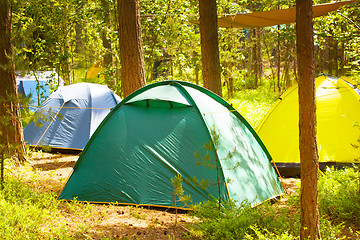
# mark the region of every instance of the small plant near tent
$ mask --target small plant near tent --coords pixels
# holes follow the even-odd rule
[[[221,197],[221,189],[220,172],[222,167],[221,166],[220,161],[227,160],[231,159],[236,153],[236,147],[232,150],[228,152],[227,157],[224,159],[219,159],[217,156],[216,159],[211,159],[210,154],[210,152],[216,152],[220,143],[219,141],[220,139],[220,134],[218,130],[213,125],[210,129],[211,139],[212,137],[212,142],[207,143],[203,147],[206,151],[206,152],[205,156],[200,156],[199,152],[195,152],[194,157],[198,159],[197,164],[203,166],[207,167],[211,169],[216,169],[217,176],[218,196],[218,208],[220,212],[222,200]],[[199,185],[203,188],[205,188],[211,184],[206,180],[201,180],[200,184]],[[236,164],[236,165],[231,168],[237,168],[238,164]],[[229,179],[225,179],[226,182],[230,181]]]
[[[184,195],[184,190],[182,184],[183,180],[182,176],[178,174],[173,178],[171,178],[171,180],[174,191],[173,192],[174,206],[177,210],[177,202],[181,202],[185,204],[186,207],[190,201],[191,203],[191,196],[189,195]]]
[[[182,184],[183,180],[182,176],[178,174],[173,178],[171,178],[171,181],[173,186],[174,192],[173,190],[173,195],[175,211],[174,229],[174,233],[173,235],[175,238],[176,234],[176,230],[178,222],[178,215],[177,202],[183,202],[186,206],[190,201],[191,203],[191,196],[189,195],[184,195],[184,190]]]
[[[87,202],[79,202],[75,197],[75,199],[69,202],[66,202],[67,209],[72,213],[78,215],[86,217],[88,217],[90,216],[92,212],[93,206]]]
[[[131,216],[137,219],[144,219],[142,220],[146,219],[146,215],[141,213],[142,207],[132,206],[128,206],[129,212]]]

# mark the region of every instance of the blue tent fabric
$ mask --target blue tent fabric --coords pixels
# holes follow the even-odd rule
[[[42,117],[35,122],[32,122],[24,128],[24,138],[27,144],[34,146],[49,146],[53,148],[70,149],[82,150],[99,124],[116,104],[120,102],[120,98],[106,86],[97,84],[85,83],[79,83],[59,88],[41,105],[35,113]]]
[[[20,80],[17,87],[18,88],[18,92],[26,97],[29,97],[30,99],[29,105],[32,106],[40,106],[41,102],[50,96],[50,89],[49,84],[45,81],[40,81],[42,80],[36,81],[26,81]],[[37,108],[31,107],[31,109],[35,110]]]
[[[34,111],[40,106],[42,102],[46,100],[51,94],[51,90],[55,89],[59,86],[63,86],[64,82],[55,71],[39,71],[37,72],[33,72],[26,74],[17,73],[16,79],[17,83],[17,87],[18,93],[29,99],[28,106],[29,104],[29,110]]]

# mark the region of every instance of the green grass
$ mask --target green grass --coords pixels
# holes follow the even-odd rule
[[[69,220],[87,218],[90,216],[93,205],[82,203],[76,201],[68,202],[56,201],[56,193],[46,188],[43,184],[53,184],[52,180],[40,176],[38,170],[35,170],[26,164],[20,167],[15,167],[11,161],[7,159],[5,171],[5,180],[0,191],[0,239],[8,240],[19,239],[82,239],[78,236],[84,236],[87,232],[86,226],[82,223],[69,222],[68,214],[74,216]]]
[[[279,97],[278,93],[274,92],[268,88],[263,86],[258,89],[249,89],[238,92],[234,98],[228,100],[231,105],[249,122],[255,130],[259,125],[267,113],[271,108],[278,98]]]
[[[66,239],[65,226],[61,221],[57,221],[59,212],[58,207],[59,202],[57,202],[52,194],[38,192],[34,191],[28,186],[19,180],[10,175],[6,179],[4,187],[0,192],[0,233],[1,239],[51,239],[55,238],[60,239]]]

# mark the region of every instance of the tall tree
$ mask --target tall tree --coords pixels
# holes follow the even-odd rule
[[[141,29],[139,7],[139,0],[118,0],[118,10],[119,32],[120,56],[122,69],[121,70],[121,75],[122,95],[125,97],[134,91],[146,85],[144,59],[142,46]]]
[[[316,111],[315,88],[315,73],[314,50],[313,36],[312,7],[312,0],[296,0],[296,20],[297,42],[297,56],[299,79],[298,87],[299,103],[299,142],[300,156],[301,178],[301,194],[300,198],[301,204],[301,228],[300,239],[320,239],[318,199],[318,171],[319,165],[316,138]]]
[[[105,27],[103,27],[101,33],[102,44],[106,52],[105,53],[103,59],[103,66],[106,67],[110,65],[113,61],[112,50],[111,41],[107,35],[107,32]],[[110,5],[108,1],[106,0],[101,0],[101,4],[103,9],[103,17],[104,23],[107,27],[108,26],[111,24],[110,19]]]
[[[261,79],[262,71],[262,60],[261,47],[260,40],[261,36],[261,32],[259,28],[254,28],[250,30],[250,32],[251,50],[251,63],[250,61],[251,67],[251,71],[253,75],[254,79],[254,83],[253,87],[256,88],[258,87],[260,79]]]
[[[75,47],[74,52],[78,54],[83,52],[84,44],[82,40],[83,32],[83,25],[81,21],[76,21],[75,26]],[[76,7],[75,8],[75,12],[77,16],[81,16],[81,11],[82,13],[85,3],[86,2],[80,1]]]
[[[5,155],[17,158],[21,162],[25,162],[25,151],[22,133],[22,129],[20,119],[20,114],[16,88],[15,69],[13,59],[13,46],[11,40],[11,6],[9,0],[0,0],[0,76],[0,150],[0,156],[2,163]]]
[[[217,23],[217,9],[216,0],[199,0],[200,29],[200,35],[202,63],[202,73],[203,77],[204,87],[217,94],[222,97],[221,76],[219,53],[218,30]]]

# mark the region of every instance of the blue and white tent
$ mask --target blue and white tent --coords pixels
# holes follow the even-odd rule
[[[64,82],[55,71],[39,71],[37,72],[33,72],[24,75],[19,73],[16,75],[18,93],[19,93],[28,98],[29,98],[29,109],[33,110],[35,111],[37,107],[41,105],[41,103],[49,97],[51,93],[51,89],[55,89],[59,86],[63,86]]]
[[[110,90],[107,86],[103,85],[88,83],[78,83],[58,88],[34,113],[41,117],[36,122],[32,122],[25,127],[24,132],[24,138],[26,143],[32,146],[49,146],[53,148],[69,149],[82,150],[98,126],[109,112],[114,107],[121,101],[120,97]]]

